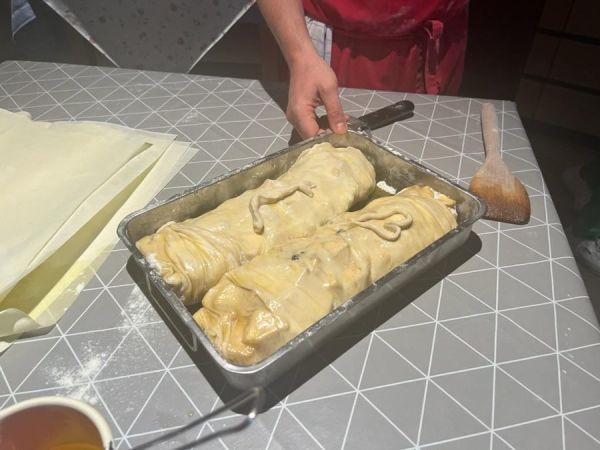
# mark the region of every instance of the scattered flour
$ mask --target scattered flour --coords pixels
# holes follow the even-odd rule
[[[105,353],[100,354],[92,356],[84,365],[81,371],[82,375],[90,378],[96,375],[103,365],[103,361],[109,356]]]
[[[76,400],[82,401],[91,405],[95,405],[99,403],[99,400],[91,384],[87,383],[88,384],[69,386],[63,394],[59,394],[57,395],[70,398]]]
[[[100,347],[92,342],[87,342],[78,352],[78,357],[82,365],[72,366],[59,365],[61,361],[57,361],[57,366],[47,369],[47,378],[62,391],[58,395],[83,401],[95,406],[100,401],[92,384],[95,377],[103,368],[112,353],[104,347]],[[124,335],[131,330],[132,322],[134,326],[147,321],[146,310],[151,307],[148,301],[138,286],[134,286],[121,313],[122,321],[114,324],[115,328],[114,333],[120,333]]]
[[[108,355],[106,352],[102,353],[95,353],[91,347],[85,347],[84,352],[87,357],[85,361],[82,361],[82,367],[68,368],[61,368],[55,367],[49,370],[49,375],[64,392],[59,394],[71,398],[89,403],[94,406],[99,401],[94,390],[91,385],[91,381],[101,368]]]
[[[123,318],[123,322],[121,326],[128,326],[127,320],[127,316],[130,318],[134,325],[145,322],[145,315],[147,310],[150,306],[148,300],[138,286],[136,285],[132,290],[121,314]]]
[[[159,262],[156,257],[156,253],[151,253],[147,255],[146,254],[145,258],[148,263],[149,263],[150,267],[160,272],[161,268],[161,266]]]
[[[432,190],[434,193],[434,199],[438,200],[439,199],[447,196],[439,192],[432,188]],[[450,208],[452,214],[456,217],[457,217],[457,214],[456,205]],[[405,189],[409,189],[407,188],[404,189],[399,192],[402,193]]]
[[[386,192],[390,194],[395,195],[397,192],[395,188],[389,185],[383,180],[380,181],[376,183],[377,187]]]
[[[433,190],[434,192],[434,198],[437,200],[441,198],[445,197],[445,195],[438,192],[439,191]],[[457,216],[457,214],[456,205],[450,208],[452,213],[456,218]]]

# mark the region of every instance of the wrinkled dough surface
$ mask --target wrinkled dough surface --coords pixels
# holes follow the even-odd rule
[[[227,273],[204,297],[201,309],[193,316],[223,356],[232,362],[242,365],[247,365],[261,361],[337,307],[458,225],[452,210],[454,202],[446,196],[440,196],[427,186],[413,186],[396,195],[374,200],[361,210],[342,214],[320,228],[310,237],[290,240],[257,257],[250,262]]]
[[[286,173],[275,180],[267,180],[259,187],[226,201],[215,209],[201,216],[178,223],[168,223],[153,234],[139,240],[136,245],[150,263],[187,303],[199,302],[208,289],[217,283],[224,274],[276,245],[291,239],[310,235],[320,225],[348,209],[354,204],[369,197],[375,186],[374,168],[360,151],[354,148],[336,148],[326,142],[304,151]]]

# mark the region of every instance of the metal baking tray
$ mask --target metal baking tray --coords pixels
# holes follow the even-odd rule
[[[150,298],[163,312],[192,356],[209,355],[229,383],[239,389],[266,386],[310,354],[322,343],[361,317],[365,310],[384,302],[402,286],[428,267],[443,259],[466,241],[474,222],[483,216],[485,209],[484,203],[468,191],[427,168],[389,148],[372,136],[369,130],[357,129],[342,135],[326,133],[270,155],[244,167],[203,183],[154,206],[150,206],[129,215],[119,224],[118,233],[144,274]],[[377,181],[383,180],[398,190],[411,184],[426,184],[457,201],[458,226],[314,324],[263,361],[253,365],[243,366],[233,364],[221,356],[194,320],[191,312],[176,294],[150,266],[135,246],[137,240],[154,232],[166,222],[179,221],[198,216],[216,207],[224,201],[259,186],[265,179],[278,177],[290,167],[302,151],[320,142],[329,142],[335,146],[350,146],[360,149],[375,167]]]

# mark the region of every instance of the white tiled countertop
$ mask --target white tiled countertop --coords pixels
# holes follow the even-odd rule
[[[528,226],[516,226],[484,221],[476,223],[468,257],[454,261],[417,281],[407,292],[398,292],[398,303],[417,297],[404,308],[383,309],[367,317],[361,330],[353,330],[316,354],[314,367],[299,367],[279,399],[246,430],[207,442],[202,448],[338,448],[531,449],[600,449],[600,330],[561,225],[513,102],[498,102],[504,158],[531,195],[532,217]],[[19,341],[0,357],[0,408],[37,395],[66,395],[86,400],[100,410],[113,428],[116,448],[126,449],[186,423],[220,405],[219,394],[225,387],[207,381],[136,286],[125,267],[129,252],[119,244],[55,329],[46,335]],[[108,121],[138,128],[179,134],[180,139],[192,141],[199,152],[158,196],[162,200],[197,183],[243,165],[270,152],[286,147],[291,129],[274,99],[286,95],[283,89],[266,89],[256,81],[81,66],[9,61],[0,64],[0,108],[29,111],[38,120],[85,120]],[[415,103],[415,117],[374,132],[388,145],[465,186],[484,158],[479,121],[480,101],[469,99],[343,89],[341,94],[345,112],[356,116],[407,97]],[[237,419],[231,413],[181,437],[181,443],[234,423]]]

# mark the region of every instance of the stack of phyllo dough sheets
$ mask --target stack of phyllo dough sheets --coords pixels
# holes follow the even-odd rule
[[[226,201],[212,211],[180,223],[167,223],[154,233],[139,240],[136,245],[151,265],[188,305],[202,304],[193,317],[222,355],[235,364],[248,365],[260,362],[347,300],[457,226],[454,200],[426,186],[411,186],[394,195],[377,198],[369,202],[376,187],[375,169],[359,149],[351,148],[336,148],[326,142],[304,151],[288,171],[275,180],[266,180],[261,186]]]

